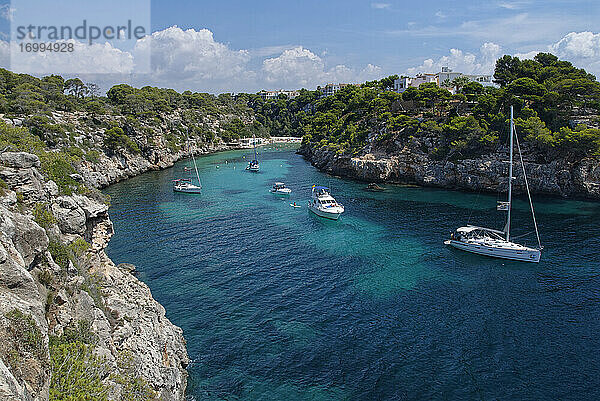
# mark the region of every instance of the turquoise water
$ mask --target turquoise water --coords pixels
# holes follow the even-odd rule
[[[199,158],[199,167],[204,189],[201,195],[176,194],[171,191],[171,180],[181,175],[186,161],[164,171],[147,173],[106,189],[112,197],[111,215],[116,231],[107,251],[113,261],[134,263],[156,299],[165,306],[169,318],[184,329],[191,359],[188,395],[197,400],[600,400],[600,203],[551,199],[535,199],[544,250],[540,265],[490,259],[447,248],[442,243],[453,229],[468,222],[501,228],[503,215],[494,210],[497,197],[440,190],[392,186],[382,193],[364,192],[364,184],[320,174],[290,148],[262,149],[260,173],[245,172],[244,152],[227,152]],[[327,185],[347,210],[338,222],[328,221],[310,214],[305,207],[313,184]],[[532,230],[526,202],[516,201],[515,236]],[[271,183],[281,180],[294,190],[289,200],[269,193]],[[531,234],[523,240],[533,245]],[[302,208],[289,207],[295,200]]]

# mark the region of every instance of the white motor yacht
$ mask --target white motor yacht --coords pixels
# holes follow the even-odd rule
[[[283,195],[290,195],[291,193],[292,192],[290,188],[286,187],[284,183],[280,182],[276,182],[269,191],[276,194]]]
[[[321,217],[336,220],[338,220],[340,216],[344,211],[343,205],[337,202],[330,194],[328,188],[321,186],[313,186],[312,191],[312,198],[308,205],[308,209],[312,212]]]

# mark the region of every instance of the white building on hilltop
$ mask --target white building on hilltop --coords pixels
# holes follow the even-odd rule
[[[414,87],[418,88],[421,84],[433,82],[439,85],[437,74],[427,73],[422,73],[413,78],[404,76],[394,81],[394,91],[401,93],[410,87]]]
[[[328,96],[330,96],[343,89],[346,87],[354,85],[355,86],[359,86],[359,84],[341,83],[336,84],[332,83],[329,83],[322,87],[321,86],[317,86],[317,90],[321,92],[323,97]]]
[[[448,83],[459,77],[466,77],[472,82],[478,82],[485,86],[489,86],[493,85],[491,75],[471,75],[453,71],[447,67],[442,67],[441,72],[434,74],[430,73],[420,74],[413,78],[409,77],[402,77],[394,81],[394,91],[399,93],[403,92],[410,87],[414,87],[418,88],[423,83],[435,82],[439,86],[444,86],[445,83]],[[453,92],[454,88],[450,90]]]
[[[438,74],[439,80],[439,84],[442,85],[446,82],[451,82],[455,79],[459,77],[464,77],[468,78],[472,82],[477,82],[485,86],[492,86],[492,75],[481,75],[465,74],[458,72],[454,72],[447,67],[442,67],[442,71]]]
[[[263,90],[257,93],[265,100],[268,100],[275,99],[279,98],[279,95],[286,95],[289,99],[293,99],[298,96],[299,96],[300,92],[297,90],[287,91],[289,90],[284,90],[280,89],[280,90],[269,91]]]

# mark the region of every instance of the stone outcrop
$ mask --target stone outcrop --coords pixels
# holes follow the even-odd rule
[[[331,174],[348,177],[369,182],[383,182],[475,191],[486,191],[493,192],[506,190],[508,171],[507,166],[508,154],[506,148],[500,148],[494,153],[476,158],[456,160],[436,160],[425,151],[428,145],[414,138],[407,143],[381,149],[371,149],[356,156],[340,155],[324,147],[319,147],[315,144],[303,144],[299,152],[316,167]],[[524,162],[531,193],[546,194],[564,197],[577,197],[593,199],[600,199],[600,160],[596,158],[586,158],[577,163],[570,163],[565,160],[555,160],[544,164],[525,157]],[[514,171],[516,192],[522,194],[525,190],[522,169],[518,165]]]
[[[0,177],[9,187],[0,191],[0,400],[48,401],[51,376],[49,337],[61,335],[83,323],[94,337],[94,354],[104,358],[111,372],[120,372],[123,354],[132,358],[129,375],[143,379],[161,400],[184,400],[187,377],[186,368],[189,362],[182,330],[167,320],[163,307],[153,299],[149,288],[132,274],[134,267],[117,267],[104,252],[113,231],[108,214],[108,206],[90,197],[81,195],[59,196],[56,184],[45,180],[38,170],[40,163],[35,155],[23,153],[3,153],[0,157]],[[123,384],[111,374],[103,378],[111,400],[119,400],[124,390]],[[88,245],[77,251],[72,251],[69,260],[61,260],[56,248],[66,249],[82,240]],[[44,208],[52,218],[45,220],[33,214],[36,209]],[[132,168],[127,174],[139,171]]]

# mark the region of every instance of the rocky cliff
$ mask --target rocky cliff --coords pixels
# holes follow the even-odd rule
[[[484,156],[457,160],[435,160],[430,149],[435,147],[435,138],[420,137],[410,139],[402,143],[398,142],[377,148],[371,147],[359,154],[351,156],[338,153],[313,143],[303,143],[298,152],[318,168],[332,174],[372,182],[385,182],[399,184],[413,184],[423,186],[476,191],[488,191],[493,192],[506,190],[508,171],[507,167],[508,151],[507,147],[500,147],[494,152]],[[600,200],[600,160],[596,158],[587,158],[573,164],[565,160],[556,160],[545,163],[528,158],[525,152],[524,163],[531,192],[537,194],[546,194],[567,197],[580,197]],[[516,192],[524,192],[524,181],[521,167],[516,167],[514,172]]]
[[[191,153],[202,154],[231,149],[217,137],[211,141],[195,136],[186,139],[178,130],[191,130],[195,125],[185,122],[185,110],[177,110],[173,113],[161,115],[160,118],[136,121],[135,126],[124,115],[92,115],[86,112],[69,112],[53,111],[50,115],[45,117],[49,123],[37,129],[43,131],[38,133],[50,150],[63,152],[77,149],[77,153],[71,155],[71,161],[78,173],[77,180],[93,188],[103,188],[109,185],[138,175],[150,170],[157,170],[169,167],[181,159],[191,157]],[[132,139],[140,151],[134,152],[125,148],[110,149],[105,146],[106,132],[111,126],[121,126],[126,128],[128,137]],[[223,121],[206,117],[204,124],[211,135],[216,136],[220,131],[219,125],[234,117],[226,114]],[[27,126],[25,117],[7,117],[0,115],[1,119],[10,126],[18,127]],[[69,131],[61,134],[53,131],[59,127],[68,127]],[[169,142],[169,134],[176,131],[180,133]]]
[[[183,400],[186,384],[186,368],[189,362],[182,331],[166,318],[164,308],[153,299],[148,287],[132,275],[131,266],[116,266],[106,255],[104,250],[113,232],[107,206],[98,192],[88,191],[86,195],[60,195],[56,184],[44,178],[40,171],[40,159],[31,153],[0,153],[0,316],[0,400],[49,400],[49,394],[60,394],[70,386],[80,386],[72,391],[98,391],[98,399],[140,399]],[[150,160],[132,156],[103,156],[105,162],[92,168],[82,163],[80,172],[84,180],[99,187],[149,169],[167,166],[184,154]]]

